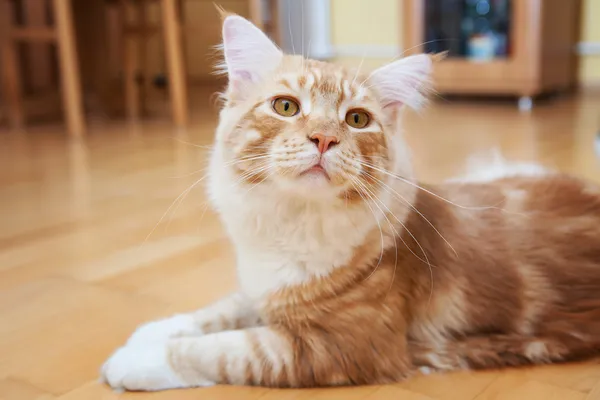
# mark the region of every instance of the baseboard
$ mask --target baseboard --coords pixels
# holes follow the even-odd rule
[[[584,82],[580,82],[579,87],[580,91],[584,93],[596,94],[600,94],[600,80],[589,80]]]
[[[389,45],[355,44],[349,44],[347,45],[340,45],[334,46],[334,55],[337,57],[375,58],[387,58],[392,59],[402,55],[402,50],[401,46]],[[600,56],[600,42],[587,41],[578,43],[575,50],[578,55],[583,56]]]
[[[593,42],[589,41],[591,42],[581,42],[577,44],[576,51],[578,55],[583,56],[600,56],[600,42]]]
[[[339,57],[373,58],[393,59],[401,55],[401,50],[399,46],[391,45],[381,45],[359,44],[351,44],[349,45],[342,45],[334,46],[334,56]]]

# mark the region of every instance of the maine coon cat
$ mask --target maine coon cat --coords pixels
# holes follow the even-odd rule
[[[563,361],[595,354],[600,348],[600,188],[573,178],[531,167],[498,174],[480,171],[479,177],[431,186],[418,183],[412,173],[408,151],[401,135],[401,112],[404,107],[417,107],[423,102],[432,61],[428,54],[402,58],[365,75],[330,64],[283,54],[261,31],[240,16],[228,15],[223,22],[224,67],[229,77],[210,167],[209,193],[236,247],[240,291],[194,313],[178,315],[143,325],[102,367],[102,377],[111,387],[132,390],[155,390],[222,384],[304,387],[397,382],[408,377],[421,366],[439,370],[512,366]]]

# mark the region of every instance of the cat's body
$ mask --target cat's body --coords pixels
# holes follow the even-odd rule
[[[420,366],[441,370],[495,367],[562,361],[594,354],[600,350],[600,189],[574,178],[531,168],[509,176],[480,177],[433,186],[418,185],[414,179],[406,147],[400,133],[400,105],[420,103],[420,89],[432,63],[427,55],[404,59],[364,76],[328,64],[281,55],[258,30],[240,17],[227,17],[224,29],[225,53],[230,81],[212,158],[209,193],[236,247],[240,292],[195,313],[180,315],[143,325],[103,367],[102,376],[112,387],[136,390],[153,390],[224,383],[295,387],[396,382],[407,377]]]
[[[433,269],[434,293],[430,308],[424,305],[423,294],[427,289],[427,277],[420,273],[420,279],[413,281],[408,290],[418,294],[411,296],[413,316],[408,336],[430,348],[425,360],[435,368],[452,369],[463,367],[484,368],[553,362],[596,355],[600,349],[600,188],[565,175],[548,173],[539,175],[516,175],[484,182],[446,184],[433,189],[439,194],[459,204],[495,204],[496,208],[480,211],[461,208],[449,204],[441,205],[427,194],[421,194],[414,205],[450,240],[456,252],[438,250],[444,246],[438,237],[431,235],[415,215],[405,224],[421,235],[419,242],[428,244],[431,263],[440,266]],[[434,328],[436,320],[446,321],[449,330]],[[424,356],[418,346],[412,351],[417,359]],[[415,271],[418,265],[413,261],[409,263]],[[428,313],[435,315],[428,320]]]
[[[564,175],[525,170],[506,177],[498,177],[487,182],[453,182],[425,188],[445,199],[417,190],[411,203],[420,213],[393,196],[386,205],[391,212],[380,220],[386,246],[382,256],[379,226],[375,224],[367,233],[351,232],[351,226],[335,232],[318,223],[335,216],[323,216],[313,224],[280,224],[281,216],[274,211],[287,205],[265,203],[263,212],[248,214],[249,225],[240,224],[240,218],[230,222],[240,232],[252,232],[257,247],[240,253],[240,285],[246,293],[258,293],[256,306],[264,324],[280,327],[296,337],[320,345],[308,361],[296,364],[296,386],[381,383],[401,380],[415,365],[444,370],[471,368],[489,368],[561,361],[593,355],[600,351],[600,189]],[[349,236],[364,235],[361,244],[343,256],[343,266],[318,279],[305,280],[305,273],[331,265],[331,240],[325,239],[334,233],[342,242]],[[248,267],[248,276],[243,275],[244,259],[255,252],[273,260],[279,268],[267,273],[268,277],[281,273],[274,292],[269,278],[254,274],[260,262]],[[262,384],[289,386],[286,375],[266,379]],[[407,213],[402,225],[392,214]],[[290,256],[289,264],[275,261],[279,257]],[[310,352],[299,344],[298,352]],[[305,223],[300,211],[295,218]],[[295,238],[293,249],[285,249]],[[290,287],[281,289],[283,281]]]

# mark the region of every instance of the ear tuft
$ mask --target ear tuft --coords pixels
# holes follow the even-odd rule
[[[448,57],[449,51],[443,51],[443,52],[432,54],[431,55],[432,62],[436,63],[442,61]]]
[[[240,88],[246,84],[255,83],[262,80],[280,64],[283,54],[271,40],[259,29],[249,21],[240,16],[224,12],[223,29],[222,27],[224,63],[221,67],[228,75],[231,88]]]
[[[222,23],[224,22],[224,21],[227,17],[237,15],[233,13],[226,10],[220,5],[216,3],[213,3],[214,6],[217,12],[218,13]]]
[[[367,80],[371,86],[376,90],[382,103],[384,108],[391,107],[398,107],[406,105],[416,110],[426,103],[428,93],[430,89],[430,78],[432,67],[433,57],[426,54],[421,54],[400,59],[379,68],[370,75]]]

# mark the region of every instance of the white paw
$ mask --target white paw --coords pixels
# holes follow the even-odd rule
[[[150,344],[160,342],[165,343],[168,339],[187,335],[202,334],[201,330],[196,326],[194,318],[190,315],[184,314],[180,314],[164,319],[147,323],[137,328],[137,329],[127,341],[127,345]]]
[[[152,391],[168,389],[190,387],[173,370],[168,362],[167,355],[167,348],[166,344],[157,344],[148,346],[126,346],[119,349],[106,361],[101,370],[101,376],[103,381],[107,383],[114,389],[118,390],[147,391]]]

